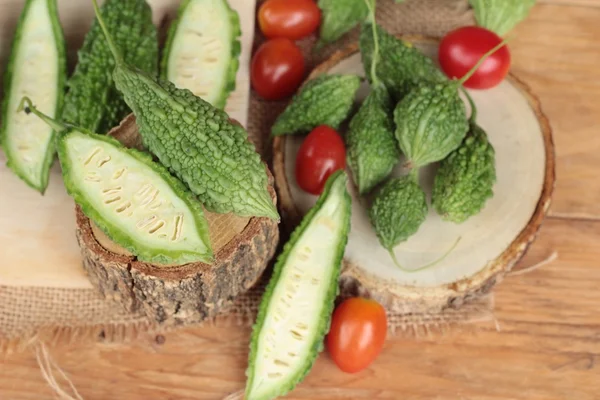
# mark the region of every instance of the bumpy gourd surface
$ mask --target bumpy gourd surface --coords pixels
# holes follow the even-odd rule
[[[487,137],[485,131],[474,123],[471,123],[470,131],[460,147],[454,151],[445,159],[441,162],[435,178],[433,193],[433,207],[441,215],[443,219],[457,223],[461,223],[480,212],[487,200],[493,196],[493,186],[496,180],[495,157],[495,152]]]
[[[318,5],[321,10],[322,18],[319,34],[319,44],[321,45],[333,42],[340,38],[344,34],[353,28],[367,17],[369,9],[365,0],[319,0]],[[373,3],[375,0],[368,0]]]
[[[124,95],[125,100],[134,112],[144,144],[168,168],[191,189],[209,211],[220,213],[233,213],[243,216],[264,216],[275,219],[279,217],[268,190],[266,169],[252,143],[248,141],[247,133],[241,126],[233,124],[226,113],[212,106],[186,89],[178,89],[170,82],[154,79],[123,64],[115,69],[114,77],[117,87]]]
[[[23,96],[30,96],[44,113],[55,117],[61,102],[65,70],[64,57],[64,43],[54,0],[29,0],[26,4],[17,30],[9,63],[5,78],[6,82],[1,136],[2,144],[8,160],[8,166],[31,187],[43,193],[47,186],[50,167],[54,157],[53,130],[41,120],[37,118],[29,118],[25,113],[16,111]]]
[[[82,48],[78,51],[78,60],[73,74],[67,83],[68,90],[62,115],[63,120],[94,132],[105,133],[119,123],[130,111],[121,94],[115,87],[112,76],[115,63],[98,21],[94,20],[91,29],[86,35]],[[125,61],[134,66],[155,76],[158,72],[158,52],[157,31],[152,22],[152,11],[145,0],[108,0],[102,6],[101,13],[114,40],[121,50]]]
[[[372,225],[383,247],[391,251],[393,247],[404,241],[417,232],[420,226],[425,220],[428,210],[425,193],[415,181],[413,177],[406,176],[401,178],[393,178],[386,182],[376,195],[369,213]]]
[[[368,193],[373,187],[381,182],[389,175],[399,159],[399,153],[394,135],[394,129],[392,113],[392,104],[389,94],[383,86],[373,88],[350,123],[346,138],[348,164],[360,194]]]
[[[272,134],[277,135],[301,133],[306,133],[320,125],[327,125],[335,129],[346,119],[352,107],[356,92],[360,84],[360,77],[353,75],[330,74],[332,75],[321,75],[306,83],[293,98],[287,107],[278,117],[272,128]]]
[[[224,108],[229,93],[235,89],[235,81],[239,63],[238,59],[241,49],[238,39],[241,33],[238,15],[235,11],[231,9],[226,0],[186,0],[181,4],[178,18],[171,26],[162,65],[162,76],[180,88],[186,88],[213,105],[218,108]]]
[[[331,176],[322,195],[295,231],[279,257],[271,280],[262,301],[252,339],[246,396],[247,400],[266,400],[287,394],[308,373],[318,353],[322,348],[323,339],[328,329],[330,318],[338,288],[337,283],[350,225],[351,201],[346,189],[347,179],[345,173],[339,172]]]
[[[407,157],[413,167],[417,168],[443,159],[460,145],[468,130],[468,123],[465,106],[459,96],[456,83],[430,85],[424,84],[413,90],[398,103],[394,112],[394,120],[396,124],[396,130],[395,135],[401,150]]]
[[[59,139],[58,149],[67,189],[88,216],[115,242],[128,249],[141,260],[161,264],[183,263],[195,261],[211,262],[212,258],[207,226],[201,206],[177,180],[169,176],[167,170],[151,160],[150,156],[131,149],[127,149],[108,137],[71,130]]]
[[[399,100],[421,82],[441,82],[448,81],[446,77],[435,65],[431,58],[424,55],[410,43],[397,38],[389,33],[379,25],[376,26],[380,57],[377,66],[377,75],[395,98]],[[364,68],[368,78],[372,83],[371,70],[371,64],[373,60],[373,54],[375,50],[373,32],[373,23],[363,23],[360,34],[359,42]]]

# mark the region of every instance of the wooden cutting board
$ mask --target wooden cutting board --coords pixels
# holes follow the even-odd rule
[[[0,150],[0,285],[11,286],[28,286],[74,288],[88,288],[92,287],[81,265],[81,258],[75,235],[75,204],[65,191],[58,162],[52,168],[49,186],[44,196],[27,187],[6,168],[6,158]],[[242,31],[240,65],[237,76],[237,88],[228,101],[226,108],[231,117],[246,126],[250,87],[249,82],[249,68],[254,30],[255,0],[229,0],[230,5],[239,13]],[[91,0],[59,0],[59,13],[67,41],[68,52],[72,62],[94,17]],[[24,0],[2,0],[0,4],[0,58],[5,62],[16,23]],[[153,13],[154,22],[158,25],[167,14],[173,15],[180,1],[175,0],[149,0]]]

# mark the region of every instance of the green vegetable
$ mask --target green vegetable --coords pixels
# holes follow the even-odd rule
[[[322,15],[319,36],[319,40],[316,46],[319,48],[327,44],[334,42],[363,21],[368,16],[369,10],[367,1],[374,5],[375,0],[319,0],[318,5],[321,10]]]
[[[459,96],[458,90],[464,82],[468,80],[486,58],[500,48],[505,45],[505,40],[484,55],[469,72],[460,79],[436,84],[421,84],[410,92],[398,103],[394,112],[394,118],[396,125],[396,130],[395,134],[401,150],[407,157],[409,166],[416,168],[444,159],[461,144],[469,128],[465,107]]]
[[[231,121],[226,113],[212,106],[186,89],[178,89],[170,82],[156,79],[135,69],[124,61],[106,29],[94,0],[94,5],[99,22],[106,36],[116,63],[113,78],[117,87],[124,95],[125,101],[133,111],[145,146],[175,175],[187,185],[209,211],[217,213],[233,213],[243,216],[263,216],[279,220],[278,213],[269,193],[266,169],[244,129]]]
[[[372,64],[376,46],[375,37],[377,37],[378,51],[382,56],[377,67],[378,76],[396,100],[400,99],[422,82],[438,83],[447,81],[446,76],[437,68],[432,59],[424,55],[409,42],[399,39],[389,33],[378,24],[367,22],[362,25],[359,40],[360,50],[365,72],[369,81],[373,83],[372,70]]]
[[[28,98],[23,98],[20,107],[28,114],[32,112],[58,132],[57,148],[67,191],[81,208],[111,240],[132,252],[141,261],[162,264],[182,264],[190,262],[212,262],[213,256],[209,239],[208,225],[201,206],[177,179],[173,178],[163,166],[153,161],[150,155],[125,147],[111,137],[95,134],[81,128],[61,124],[35,109]]]
[[[229,5],[227,0],[184,0],[180,5],[177,18],[170,27],[167,41],[161,64],[161,74],[163,79],[173,82],[177,87],[188,89],[214,106],[221,109],[225,106],[228,96],[235,88],[241,46],[238,38],[241,34],[239,16]]]
[[[526,18],[535,3],[535,0],[469,0],[475,14],[475,18],[478,25],[493,31],[500,36],[504,36],[514,28],[519,23]]]
[[[290,237],[276,263],[273,274],[262,299],[252,336],[247,374],[246,400],[269,400],[286,394],[302,381],[311,368],[318,354],[323,348],[323,340],[328,330],[338,288],[338,279],[350,228],[351,200],[347,190],[347,177],[345,171],[336,171],[328,180],[322,195]]]
[[[67,84],[68,90],[62,115],[62,120],[95,132],[105,133],[120,122],[130,111],[121,94],[116,88],[111,73],[115,65],[105,38],[98,24],[95,20],[86,36],[82,47],[78,53],[78,62]],[[154,76],[158,73],[158,50],[157,31],[152,22],[152,11],[145,0],[107,0],[102,7],[101,12],[109,31],[113,35],[115,42],[121,49],[126,62]]]
[[[279,115],[272,128],[272,135],[276,136],[287,134],[306,133],[320,125],[327,125],[336,130],[347,117],[353,105],[356,92],[360,84],[360,79],[357,75],[323,74],[307,82],[293,98],[285,110]]]
[[[21,98],[25,93],[38,101],[42,110],[54,117],[61,110],[66,71],[64,38],[57,11],[56,0],[27,0],[20,16],[10,52],[9,61],[4,77],[4,98],[2,102],[0,134],[1,144],[7,158],[7,166],[28,185],[43,194],[47,188],[50,168],[53,162],[55,153],[54,138],[55,134],[52,129],[39,121],[33,121],[16,112]]]
[[[494,148],[488,140],[486,132],[476,123],[476,117],[475,106],[469,96],[473,112],[470,121],[470,129],[462,144],[445,159],[441,163],[435,178],[432,199],[432,204],[435,210],[441,215],[444,220],[461,223],[480,212],[487,200],[493,196],[493,187],[496,180],[495,153]]]
[[[387,181],[376,194],[369,212],[371,223],[381,244],[390,254],[397,265],[399,265],[393,251],[394,247],[416,233],[426,218],[428,210],[425,194],[416,181],[416,173],[399,178],[392,178]]]

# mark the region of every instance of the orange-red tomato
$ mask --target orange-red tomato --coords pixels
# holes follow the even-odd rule
[[[364,298],[357,297],[346,299],[333,312],[330,330],[326,339],[326,347],[332,359],[341,370],[348,373],[356,373],[368,367],[379,355],[384,345],[387,333],[387,319],[385,309],[376,301]]]
[[[321,16],[321,12],[314,0],[266,0],[260,7],[258,13],[258,20],[261,31],[268,38],[284,37],[293,40],[297,40],[310,35],[315,32],[320,23]]]
[[[305,63],[301,50],[291,40],[283,38],[275,38],[267,41],[261,45],[254,55],[251,64],[251,84],[255,91],[262,97],[268,100],[279,100],[290,96],[295,92],[302,82],[304,78],[305,68]]]

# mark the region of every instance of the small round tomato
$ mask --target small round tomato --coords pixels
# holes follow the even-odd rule
[[[254,89],[260,96],[268,100],[279,100],[291,96],[297,89],[300,85],[304,77],[305,69],[305,63],[301,50],[291,40],[283,38],[275,38],[267,41],[261,45],[254,55],[251,64],[251,82]]]
[[[491,50],[502,42],[502,38],[490,30],[476,26],[465,26],[450,32],[441,40],[438,55],[441,68],[449,78],[461,78],[474,67],[484,54]],[[511,57],[508,47],[504,45],[484,60],[472,76],[463,83],[464,87],[475,89],[487,89],[496,86],[505,78],[509,71],[511,62]]]
[[[309,35],[316,31],[320,23],[321,12],[314,0],[266,0],[260,7],[258,13],[258,20],[261,31],[268,38],[282,37],[294,40],[300,39]]]
[[[321,194],[327,180],[331,174],[338,170],[345,169],[346,163],[346,155],[345,146],[342,138],[335,130],[330,127],[325,125],[321,125],[312,130],[306,137],[300,147],[296,157],[296,166],[295,172],[297,184],[305,191],[312,194],[317,195]]]
[[[332,359],[341,370],[348,373],[356,373],[368,367],[379,355],[384,345],[387,333],[387,319],[385,310],[377,301],[359,297],[355,297],[344,300],[333,312],[330,330],[326,339],[327,349]]]

